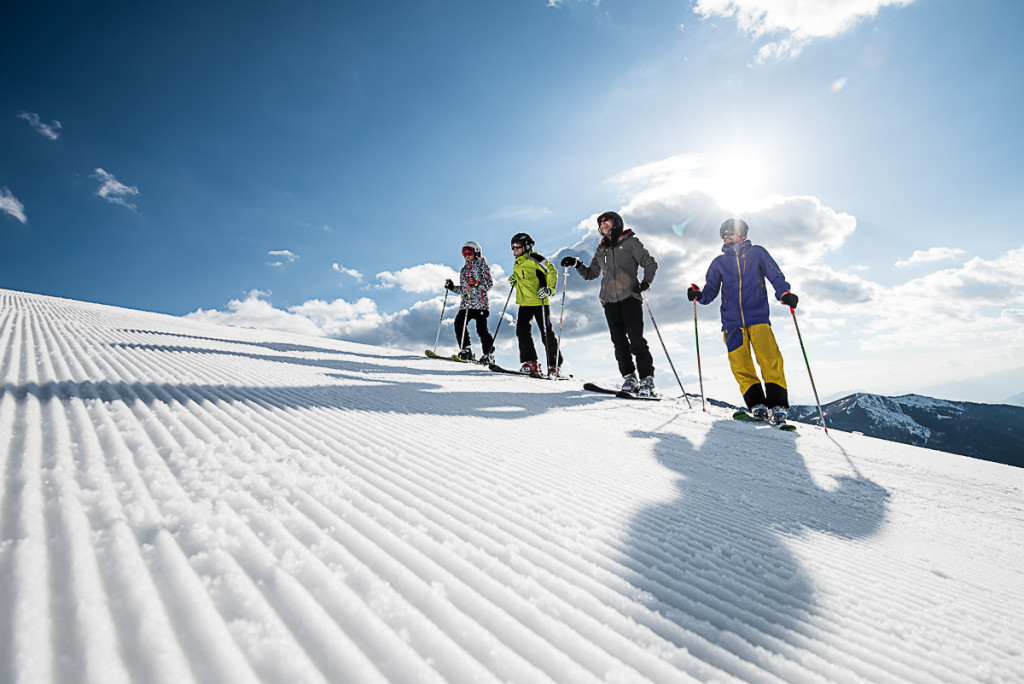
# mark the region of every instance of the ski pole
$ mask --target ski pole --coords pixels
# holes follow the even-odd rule
[[[568,275],[568,267],[566,267],[563,274],[563,292],[562,296],[559,326],[556,348],[555,358],[556,360],[556,367],[560,368],[559,358],[560,356],[560,343],[564,318],[564,314],[566,290]]]
[[[653,324],[667,358],[677,381],[683,393],[683,396],[687,403],[689,408],[693,407],[688,397],[668,352],[667,348],[661,335],[649,303],[643,295],[641,294],[642,299],[646,305]]]
[[[542,327],[541,333],[542,341],[545,351],[545,356],[548,357],[546,364],[549,376],[551,369],[549,349],[550,339],[549,332],[550,328],[549,317],[549,305],[545,305],[541,298]],[[555,358],[555,364],[557,367],[557,355]]]
[[[506,301],[499,318],[499,322],[496,328],[493,338],[492,345],[492,349],[491,354],[496,348],[496,344],[498,332],[501,326],[505,312],[510,301],[512,294],[515,289],[514,284],[510,289],[509,294]]]
[[[694,299],[693,303],[694,309],[695,341],[696,343],[696,351],[698,366],[698,372],[702,402],[702,411],[706,412],[705,403],[705,398],[702,379],[702,373],[699,346],[699,336],[697,320],[697,303]]]
[[[443,319],[444,313],[445,313],[447,297],[449,292],[446,287],[443,303],[441,315],[441,319],[439,320],[439,324],[437,334],[435,339],[435,343],[433,351],[436,355],[436,350],[439,340],[439,336]]]
[[[791,312],[805,362],[808,370],[810,380],[815,397],[823,429],[827,435],[828,433],[823,412],[815,385],[810,366],[795,313],[795,309],[790,307]]]

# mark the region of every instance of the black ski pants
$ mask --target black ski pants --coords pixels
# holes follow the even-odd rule
[[[546,305],[539,305],[535,306],[519,306],[516,324],[516,332],[519,344],[520,356],[520,363],[538,360],[537,353],[532,334],[532,322],[535,318],[541,333],[541,339],[546,351],[547,369],[554,369],[557,339],[553,330],[550,313],[550,307]],[[563,359],[559,351],[557,367],[561,367]]]
[[[653,376],[654,372],[653,358],[644,335],[643,305],[641,299],[630,297],[625,300],[604,305],[605,316],[608,324],[620,375],[625,376],[636,370],[641,378]]]
[[[462,349],[470,346],[469,327],[467,318],[476,322],[476,329],[482,348],[482,355],[493,353],[493,336],[489,333],[487,320],[490,311],[478,309],[460,309],[456,316],[454,325],[458,348]]]

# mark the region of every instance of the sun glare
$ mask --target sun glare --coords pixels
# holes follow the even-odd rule
[[[714,198],[723,209],[736,213],[753,210],[767,203],[768,195],[766,166],[754,155],[749,152],[736,150],[710,156],[704,190]]]

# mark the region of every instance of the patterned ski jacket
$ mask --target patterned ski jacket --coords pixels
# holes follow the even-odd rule
[[[516,297],[516,304],[522,306],[537,306],[550,303],[548,298],[542,299],[536,294],[541,287],[547,287],[553,290],[557,289],[558,273],[557,268],[541,255],[535,252],[530,252],[517,257],[514,265],[512,274],[515,281]]]
[[[489,310],[487,293],[492,286],[492,279],[489,267],[485,258],[481,257],[474,257],[471,263],[465,264],[460,272],[459,283],[453,291],[461,296],[460,309],[470,309]],[[470,285],[468,281],[471,276],[478,281],[478,285]]]
[[[575,269],[586,280],[593,280],[602,275],[599,298],[602,305],[624,301],[631,297],[640,299],[638,272],[641,266],[644,271],[644,280],[649,284],[653,282],[658,266],[657,262],[631,230],[626,230],[611,246],[599,245],[589,267],[580,263]]]
[[[777,300],[791,288],[776,262],[764,247],[753,245],[748,239],[741,243],[722,247],[722,254],[713,260],[707,272],[705,284],[698,302],[702,304],[709,304],[716,298],[721,290],[722,298],[721,308],[722,330],[726,331],[737,328],[769,323],[769,302],[765,279],[772,283]]]

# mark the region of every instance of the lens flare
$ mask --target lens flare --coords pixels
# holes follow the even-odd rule
[[[848,77],[842,76],[836,80],[830,85],[829,89],[833,94],[837,94],[843,90],[846,85],[848,81]]]

